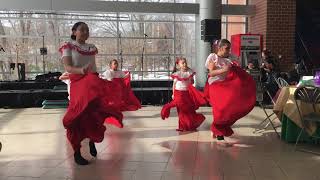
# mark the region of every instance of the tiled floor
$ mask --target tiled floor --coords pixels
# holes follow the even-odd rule
[[[104,141],[97,145],[99,155],[95,160],[88,154],[88,141],[83,142],[83,154],[85,158],[90,159],[90,166],[77,166],[73,161],[73,153],[69,144],[66,140],[65,133],[61,120],[64,110],[44,110],[39,108],[23,109],[0,109],[0,140],[4,146],[0,154],[0,180],[56,180],[63,179],[86,180],[185,180],[284,180],[320,180],[320,156],[313,155],[300,152],[294,152],[292,144],[288,144],[279,140],[272,129],[259,134],[253,134],[254,128],[264,117],[260,109],[256,108],[247,116],[239,121],[234,125],[235,135],[227,140],[235,142],[234,147],[223,147],[216,144],[215,140],[210,137],[210,126],[212,119],[209,107],[198,110],[205,114],[207,118],[206,122],[200,127],[198,132],[182,133],[176,132],[177,122],[177,115],[173,112],[169,120],[164,121],[159,117],[160,107],[146,107],[136,112],[125,113],[125,129],[117,129],[108,125]]]

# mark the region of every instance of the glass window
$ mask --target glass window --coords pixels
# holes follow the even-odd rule
[[[245,33],[245,24],[236,24],[230,23],[228,24],[227,33],[227,39],[230,40],[231,40],[231,36],[235,34],[241,34]]]
[[[231,36],[235,34],[241,34],[246,33],[246,17],[242,16],[222,16],[222,21],[221,34],[222,38],[226,38],[229,40],[231,40]]]
[[[144,37],[145,31],[145,23],[141,22],[120,22],[119,25],[119,32],[120,32],[122,37]]]
[[[145,23],[145,34],[146,34],[150,37],[168,38],[172,38],[173,36],[173,23],[165,23],[158,22],[154,23]]]
[[[89,38],[88,41],[88,43],[91,43],[95,45],[96,46],[98,50],[98,54],[116,54],[118,53],[117,44],[117,39],[115,38]]]
[[[243,16],[227,16],[227,22],[240,22],[245,23],[246,22],[246,18]]]
[[[176,3],[195,3],[198,1],[196,0],[175,0]]]
[[[164,3],[164,2],[169,3],[167,2],[172,3],[175,1],[173,0],[118,0],[118,1],[133,2],[151,2]]]
[[[145,34],[149,37],[158,38],[172,38],[173,36],[173,23],[169,22],[120,22],[119,25],[119,30],[121,34],[122,37],[144,37]]]
[[[247,4],[247,0],[222,0],[222,4],[231,4],[242,5],[246,5]]]
[[[195,15],[181,14],[176,14],[176,21],[188,21],[195,22]]]
[[[121,13],[119,15],[119,20],[122,21],[155,21],[155,22],[162,21],[173,21],[174,19],[174,15],[172,14],[151,14],[137,13],[133,14]]]
[[[123,54],[142,54],[143,46],[144,43],[144,53],[147,54],[167,54],[168,52],[173,53],[173,40],[171,39],[146,39],[144,42],[144,39],[123,39],[122,42],[122,46]]]
[[[195,43],[196,45],[195,38],[195,23],[176,23],[176,34],[175,51],[177,55],[186,55],[195,54]]]
[[[185,14],[164,14],[124,13],[81,13],[77,12],[69,13],[47,14],[32,12],[1,11],[0,16],[0,43],[6,50],[6,54],[1,56],[1,61],[10,62],[22,62],[26,64],[27,79],[35,78],[36,75],[43,73],[45,67],[45,72],[64,71],[63,65],[60,61],[59,47],[65,42],[70,40],[71,30],[73,24],[79,21],[83,21],[88,24],[90,31],[90,35],[88,42],[96,45],[100,53],[96,57],[97,71],[102,72],[109,66],[109,62],[113,59],[118,59],[120,64],[120,51],[123,55],[122,69],[131,71],[134,79],[142,79],[141,67],[142,67],[141,61],[142,49],[144,44],[143,79],[165,79],[169,78],[168,73],[172,71],[176,57],[184,56],[188,59],[189,66],[191,66],[196,53],[195,30],[195,15]],[[147,2],[167,2],[190,3],[196,2],[193,0],[167,0],[159,1],[151,0]],[[40,48],[44,46],[48,49],[48,54],[44,56],[40,55]]]

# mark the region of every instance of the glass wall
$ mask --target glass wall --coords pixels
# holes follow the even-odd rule
[[[244,5],[248,4],[248,0],[222,0],[222,4],[229,4],[240,5]]]
[[[168,79],[168,71],[173,70],[174,59],[179,56],[187,57],[192,67],[191,59],[195,58],[195,15],[157,14],[112,13],[106,14],[65,14],[21,12],[0,12],[0,44],[7,51],[1,55],[1,61],[6,62],[18,62],[26,64],[27,79],[33,79],[36,75],[45,72],[63,71],[63,67],[59,59],[58,49],[64,42],[69,40],[73,24],[78,21],[84,21],[89,25],[90,31],[90,37],[87,43],[92,43],[96,45],[99,51],[96,59],[99,72],[104,71],[107,67],[108,63],[113,59],[118,59],[122,66],[122,70],[133,72],[133,79],[142,79],[142,70],[144,80],[153,79]],[[40,47],[46,47],[48,50],[48,55],[40,56]]]
[[[175,58],[182,56],[187,58],[190,66],[192,67],[196,56],[195,23],[195,14],[153,14],[131,13],[104,13],[96,14],[74,13],[23,12],[11,11],[0,11],[0,45],[5,49],[6,53],[0,52],[0,80],[10,80],[1,72],[9,72],[9,63],[15,63],[17,62],[26,64],[26,79],[34,79],[36,75],[51,72],[64,71],[63,67],[60,61],[59,48],[65,41],[69,41],[71,32],[71,27],[78,21],[84,21],[89,25],[90,31],[90,37],[88,42],[96,45],[99,49],[99,53],[96,58],[96,62],[99,72],[104,71],[107,67],[108,63],[113,59],[118,59],[123,71],[131,71],[133,75],[133,79],[142,79],[146,80],[157,79],[168,79],[169,73],[173,68]],[[222,16],[222,38],[226,38],[230,40],[231,35],[246,32],[247,22],[247,18],[240,16]],[[134,0],[138,2],[143,2],[147,1],[158,2],[195,3],[199,1],[193,0]],[[246,0],[223,0],[223,4],[237,4],[246,3]],[[40,49],[45,46],[48,50],[47,55],[40,55]]]
[[[149,2],[164,3],[195,3],[199,0],[102,0],[105,1],[117,1],[132,2]]]
[[[227,38],[225,39],[231,40],[231,35],[238,34],[246,33],[247,31],[247,18],[243,16],[222,16],[222,38]],[[237,5],[246,5],[248,4],[248,0],[222,0],[222,4]]]
[[[242,34],[247,32],[247,18],[243,16],[222,16],[222,25],[221,34],[222,38],[227,38],[225,39],[231,40],[231,36],[235,34]]]

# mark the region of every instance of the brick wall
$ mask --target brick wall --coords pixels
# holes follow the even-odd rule
[[[252,0],[250,3],[254,5],[255,5],[256,9],[255,10],[256,14],[253,16],[249,18],[249,27],[248,29],[250,33],[258,34],[262,34],[263,36],[264,41],[263,42],[263,46],[266,47],[265,41],[266,37],[267,29],[267,1],[265,0]]]
[[[296,0],[251,0],[250,4],[256,5],[256,15],[249,18],[249,32],[262,34],[264,39],[263,47],[271,50],[272,54],[277,57],[280,53],[282,56],[282,61],[278,63],[280,63],[280,69],[283,71],[287,71],[292,69],[294,60],[295,34],[296,12]]]

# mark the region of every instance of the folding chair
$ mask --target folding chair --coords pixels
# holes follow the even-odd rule
[[[264,91],[266,95],[267,93],[268,99],[269,97],[272,103],[273,104],[267,104],[263,102],[263,100],[259,102],[259,104],[263,111],[266,116],[266,118],[257,126],[260,128],[256,128],[253,133],[256,133],[263,130],[266,130],[270,124],[276,133],[279,138],[280,136],[281,135],[277,132],[276,128],[277,128],[273,122],[273,120],[277,118],[278,117],[276,117],[272,119],[270,118],[276,114],[273,112],[269,114],[268,115],[267,109],[273,109],[273,108],[275,104],[275,100],[274,102],[273,98],[270,93],[265,86],[262,86],[263,93]],[[263,126],[264,122],[268,122],[267,124]],[[263,127],[261,128],[262,125]]]
[[[284,79],[280,77],[278,78],[276,78],[273,76],[275,80],[275,81],[277,84],[280,90],[284,87],[288,87],[289,85],[289,83]],[[267,91],[268,96],[272,99],[273,106],[274,104],[275,106],[275,102],[277,98],[278,94],[277,92],[276,97],[276,99],[273,98],[275,97],[272,97],[270,93]],[[269,123],[265,126],[264,130],[265,129],[270,125],[270,122],[267,122]],[[280,126],[276,126],[275,128],[277,128],[281,126],[280,124]],[[273,112],[272,115],[274,114]],[[273,110],[273,107],[272,108]]]
[[[289,83],[284,79],[280,77],[276,79],[276,81],[278,85],[279,88],[281,89],[281,88],[289,86]]]
[[[295,103],[298,111],[302,126],[301,130],[296,140],[295,147],[294,145],[294,150],[298,150],[297,149],[297,145],[303,132],[306,132],[307,123],[309,122],[313,122],[320,123],[320,115],[316,113],[316,105],[320,103],[320,88],[312,86],[305,86],[297,89],[294,94]],[[305,115],[302,115],[301,106],[300,108],[297,102],[298,101],[300,101],[308,104],[312,104],[312,109],[314,111],[310,113]],[[300,151],[316,154],[320,155],[320,152],[316,152],[304,149],[298,149]],[[320,137],[315,135],[311,135],[311,137],[315,138],[320,139]]]

